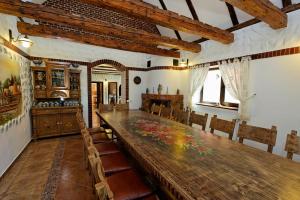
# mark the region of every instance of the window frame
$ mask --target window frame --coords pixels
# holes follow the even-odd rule
[[[207,106],[216,107],[226,108],[230,108],[236,110],[239,108],[239,104],[230,102],[225,102],[225,94],[226,90],[225,85],[221,76],[220,99],[220,103],[210,102],[203,101],[203,90],[204,90],[203,86],[200,92],[200,102],[199,104]],[[220,70],[219,67],[213,67],[215,68],[210,68],[209,71]]]

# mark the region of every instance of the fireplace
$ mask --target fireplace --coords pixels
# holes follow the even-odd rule
[[[154,103],[157,105],[161,105],[161,104],[167,107],[173,107],[183,109],[183,95],[168,95],[150,94],[142,94],[142,105],[141,109],[145,111],[149,112],[153,103]]]

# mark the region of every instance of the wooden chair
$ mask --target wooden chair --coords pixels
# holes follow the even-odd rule
[[[105,177],[104,170],[102,163],[99,157],[95,157],[90,154],[89,159],[93,174],[96,192],[98,199],[104,200],[111,199],[109,200],[118,199],[142,199],[152,194],[152,190],[145,184],[139,175],[135,170],[129,170],[117,173],[112,175],[108,177]]]
[[[189,121],[189,125],[192,126],[192,124],[193,124],[201,125],[202,127],[202,129],[204,132],[206,127],[208,116],[207,112],[205,115],[200,115],[195,113],[195,111],[192,111],[190,115]]]
[[[109,142],[109,139],[106,133],[104,128],[102,127],[91,128],[87,128],[87,127],[83,119],[82,113],[79,109],[76,114],[77,121],[81,130],[86,129],[89,133],[93,139],[94,142],[96,143]]]
[[[159,115],[160,117],[161,111],[162,106],[160,104],[159,106],[154,103],[155,104],[152,104],[151,110],[151,114],[155,115]]]
[[[217,118],[217,115],[215,115],[211,118],[210,127],[210,131],[213,135],[215,130],[216,130],[229,134],[229,139],[232,140],[234,132],[236,121],[236,120],[229,121]]]
[[[128,111],[129,109],[129,104],[127,103],[125,104],[116,104],[115,106],[115,110],[118,111]]]
[[[187,125],[188,123],[189,112],[182,110],[178,110],[175,112],[175,116],[174,116],[176,121],[180,123],[185,124]]]
[[[109,112],[113,111],[113,109],[114,105],[112,104],[104,104],[100,103],[99,106],[99,110],[100,114],[102,112]]]
[[[108,176],[113,174],[116,173],[128,170],[132,168],[123,153],[119,152],[104,156],[100,157],[99,153],[93,144],[92,143],[88,149],[88,151],[89,155],[93,155],[96,158],[100,158],[102,165],[104,174]]]
[[[172,108],[170,107],[164,107],[166,106],[162,107],[161,111],[160,116],[168,119],[171,119],[172,115]]]
[[[287,135],[287,139],[285,147],[285,151],[287,151],[287,158],[292,160],[293,156],[293,154],[297,154],[300,155],[300,136],[297,136],[297,131],[294,131],[294,130],[290,132],[292,133]]]
[[[243,140],[246,139],[269,145],[268,146],[268,150],[267,151],[272,154],[273,148],[275,146],[276,142],[277,131],[276,126],[272,126],[272,128],[270,129],[252,126],[251,125],[247,125],[246,121],[244,121],[240,124],[238,134],[240,144],[241,143],[243,143]]]

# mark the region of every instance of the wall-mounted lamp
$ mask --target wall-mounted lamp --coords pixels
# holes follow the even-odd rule
[[[182,58],[180,61],[180,66],[188,66],[189,60],[187,59]]]
[[[29,39],[27,35],[26,34],[23,38],[22,35],[19,35],[15,40],[12,35],[12,31],[10,29],[9,31],[9,37],[10,43],[14,42],[19,43],[25,48],[30,48],[33,44],[33,42]]]

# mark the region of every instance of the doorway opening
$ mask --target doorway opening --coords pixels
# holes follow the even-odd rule
[[[97,117],[96,111],[99,107],[99,104],[111,104],[126,103],[128,98],[128,91],[125,89],[128,88],[128,72],[126,69],[126,67],[120,64],[115,65],[115,61],[103,63],[95,64],[95,66],[91,66],[89,71],[90,73],[88,78],[89,80],[89,127],[97,127],[101,124],[98,115]],[[126,87],[122,86],[126,84]]]

